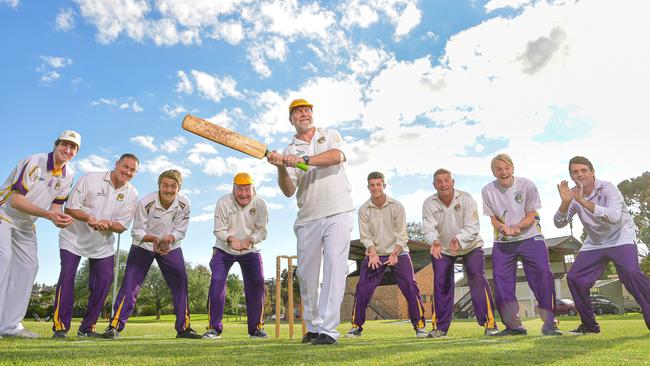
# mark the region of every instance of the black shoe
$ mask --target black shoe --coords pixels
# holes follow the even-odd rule
[[[54,331],[52,338],[61,339],[66,339],[67,337],[67,331],[65,330],[56,330],[58,331]]]
[[[177,333],[176,338],[196,339],[201,339],[203,335],[200,335],[193,330],[193,329],[189,327],[183,331]]]
[[[546,336],[560,336],[564,335],[564,333],[556,328],[553,328],[549,329],[542,329],[542,334]]]
[[[268,338],[268,335],[263,328],[259,330],[255,330],[255,332],[249,336],[250,338],[255,339],[264,339]]]
[[[527,335],[527,330],[523,328],[507,328],[491,336],[498,336],[496,337],[505,336],[510,336]]]
[[[582,335],[590,333],[595,334],[600,333],[600,331],[599,327],[591,328],[588,327],[583,324],[581,324],[575,329],[570,331],[569,333],[576,335]]]
[[[95,332],[92,330],[86,330],[79,328],[77,333],[77,337],[96,338],[102,338],[102,334]]]
[[[337,342],[334,338],[326,334],[322,333],[320,333],[317,338],[313,339],[311,342],[312,345],[329,345],[336,344]]]
[[[118,339],[119,337],[120,331],[118,331],[115,327],[111,326],[109,326],[104,332],[102,335],[102,338],[111,339]]]
[[[315,332],[306,332],[302,339],[302,343],[309,343],[313,340],[319,337],[319,333]]]

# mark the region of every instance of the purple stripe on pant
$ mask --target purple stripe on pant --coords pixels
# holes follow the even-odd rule
[[[126,265],[124,277],[113,307],[113,317],[109,324],[120,331],[124,329],[126,322],[134,310],[134,306],[144,281],[154,259],[155,259],[167,284],[171,291],[176,319],[175,328],[177,332],[182,332],[189,327],[190,316],[188,306],[188,282],[182,248],[175,249],[163,256],[147,250],[141,247],[133,245],[130,249]]]
[[[88,330],[94,330],[110,288],[113,278],[114,255],[109,257],[97,259],[89,258],[89,281],[88,285],[89,291],[87,309],[79,329]],[[61,266],[61,270],[55,293],[54,321],[53,330],[69,330],[72,316],[74,300],[74,285],[77,268],[80,261],[81,257],[61,248],[60,250]]]
[[[543,236],[536,237],[514,242],[503,243],[499,242],[494,243],[492,254],[495,299],[501,319],[507,328],[523,328],[518,314],[519,306],[516,296],[517,270],[517,259],[521,258],[524,272],[529,286],[536,298],[541,318],[544,322],[543,329],[554,329],[554,306],[555,294],[554,281],[550,267],[548,253]]]
[[[423,307],[419,290],[416,282],[411,259],[409,254],[403,254],[398,256],[398,262],[390,269],[395,275],[399,289],[407,300],[409,317],[414,329],[425,328],[424,306]],[[382,280],[387,265],[380,265],[376,270],[368,267],[368,257],[365,257],[360,269],[359,281],[356,287],[354,308],[352,318],[352,323],[354,327],[362,328],[366,320],[366,309],[376,288]],[[380,256],[380,262],[387,262],[388,256]]]
[[[600,329],[591,306],[590,290],[600,277],[611,260],[615,265],[620,281],[633,296],[640,306],[646,325],[650,330],[650,279],[640,270],[636,244],[628,244],[609,248],[584,251],[579,252],[567,277],[568,285],[583,325],[590,329]]]
[[[249,335],[253,335],[256,330],[260,330],[264,328],[263,314],[263,309],[265,301],[265,284],[264,280],[262,258],[259,253],[249,253],[241,255],[233,255],[225,252],[219,249],[214,249],[214,253],[210,262],[210,267],[212,274],[208,297],[209,327],[216,330],[220,333],[224,330],[222,321],[225,305],[227,276],[232,265],[236,262],[240,265],[244,283],[244,291],[246,304],[248,323],[248,331]]]
[[[454,308],[454,290],[455,286],[454,265],[458,257],[463,258],[463,264],[468,281],[473,306],[478,324],[487,328],[495,328],[494,309],[494,304],[491,291],[485,274],[484,255],[482,248],[477,248],[461,256],[449,256],[443,254],[442,259],[431,257],[434,275],[434,301],[432,305],[433,329],[439,329],[447,333],[450,326]]]

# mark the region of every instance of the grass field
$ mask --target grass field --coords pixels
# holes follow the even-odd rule
[[[66,340],[51,339],[50,323],[25,322],[28,328],[41,334],[43,338],[35,340],[0,338],[0,364],[37,365],[208,365],[315,365],[320,364],[343,365],[421,365],[425,364],[486,365],[527,364],[576,365],[650,365],[650,334],[640,314],[598,317],[603,331],[597,335],[546,337],[540,335],[541,321],[536,319],[526,320],[525,325],[529,331],[529,336],[501,338],[487,338],[482,335],[482,330],[472,321],[455,321],[446,339],[416,339],[409,323],[402,321],[371,321],[366,324],[362,338],[352,339],[342,338],[335,346],[313,346],[300,343],[300,325],[296,324],[295,340],[288,340],[288,325],[283,324],[281,339],[274,339],[274,324],[267,324],[266,328],[271,338],[264,340],[248,339],[245,322],[226,322],[221,340],[176,340],[172,316],[159,321],[146,317],[131,319],[118,340],[84,340],[73,336]],[[578,319],[562,317],[559,329],[567,331],[578,326]],[[202,333],[207,321],[206,316],[198,315],[193,317],[193,328]],[[345,333],[350,326],[346,322],[338,330]],[[74,320],[72,328],[76,334],[78,319]],[[107,323],[100,323],[97,328],[103,328]]]

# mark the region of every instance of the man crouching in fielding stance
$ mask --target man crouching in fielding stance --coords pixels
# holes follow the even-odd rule
[[[366,249],[366,256],[361,265],[359,279],[356,287],[354,307],[352,317],[352,328],[345,337],[357,337],[361,336],[366,317],[366,309],[376,288],[382,280],[386,267],[390,266],[392,271],[395,275],[399,289],[407,300],[409,316],[416,333],[416,337],[426,338],[424,310],[419,290],[416,282],[413,268],[407,245],[408,238],[407,233],[405,211],[401,203],[388,196],[384,193],[385,183],[383,174],[379,172],[373,172],[368,175],[368,187],[371,197],[358,209],[358,216],[360,240]]]
[[[203,334],[203,338],[219,338],[223,330],[222,320],[225,306],[227,277],[230,269],[235,262],[239,263],[243,277],[248,323],[248,333],[251,338],[268,338],[267,334],[264,329],[264,317],[263,312],[265,300],[265,294],[262,258],[260,252],[260,244],[267,236],[268,211],[265,201],[256,195],[253,178],[247,173],[239,173],[234,178],[232,192],[221,197],[216,203],[214,222],[214,232],[216,240],[210,265],[212,274],[208,297],[208,308],[209,324],[208,331]]]
[[[49,153],[34,154],[20,161],[0,188],[0,335],[30,338],[35,338],[40,335],[24,328],[21,322],[25,315],[38,269],[37,242],[34,223],[40,216],[49,220],[56,226],[62,228],[73,223],[72,217],[62,212],[62,206],[67,199],[72,185],[74,173],[66,164],[79,152],[81,136],[75,131],[65,130],[54,143],[54,150]]]
[[[290,198],[296,192],[298,211],[294,229],[297,239],[297,251],[298,261],[297,274],[300,284],[300,290],[304,311],[303,315],[308,331],[303,337],[303,342],[318,345],[335,344],[339,336],[336,328],[340,323],[340,308],[344,296],[348,264],[353,204],[350,185],[344,167],[345,158],[343,140],[338,132],[332,129],[317,128],[313,126],[312,105],[303,99],[296,99],[289,105],[289,119],[296,131],[292,141],[283,154],[272,152],[268,157],[268,161],[277,167],[279,185],[283,193]],[[306,163],[310,166],[307,172],[294,168],[299,161]],[[321,258],[323,263],[323,279],[321,287],[319,278],[321,266]]]
[[[433,338],[445,337],[451,324],[454,307],[454,265],[458,257],[462,258],[463,264],[468,281],[473,306],[477,321],[484,329],[484,335],[493,335],[497,333],[492,295],[485,273],[483,241],[479,233],[479,218],[476,203],[469,193],[454,189],[454,180],[449,170],[439,169],[434,173],[433,184],[437,193],[426,199],[422,209],[422,231],[428,243],[432,245],[430,250],[434,277],[434,300],[432,306],[432,321],[433,329],[428,335]]]
[[[527,330],[523,328],[519,315],[519,305],[516,296],[517,259],[521,258],[524,272],[530,288],[533,292],[538,303],[540,315],[544,323],[542,329],[544,335],[562,335],[563,333],[556,329],[554,314],[555,288],[549,261],[548,250],[541,232],[537,210],[542,207],[536,186],[529,179],[513,176],[514,166],[511,158],[506,154],[499,154],[491,160],[491,170],[496,179],[482,189],[483,207],[484,214],[490,217],[495,236],[492,254],[495,297],[499,313],[506,329],[494,335],[502,336],[527,334]]]
[[[599,333],[601,329],[595,318],[589,297],[591,288],[600,277],[610,261],[614,263],[620,280],[640,305],[646,325],[650,330],[650,281],[640,269],[638,261],[637,247],[635,243],[636,229],[632,218],[624,202],[621,192],[612,183],[596,179],[592,163],[586,157],[576,156],[569,161],[569,174],[576,186],[571,189],[565,179],[557,186],[562,201],[553,222],[559,228],[566,226],[573,216],[577,214],[588,236],[568,273],[567,280],[577,310],[581,318],[581,324],[570,333],[576,334]]]
[[[140,161],[132,154],[123,154],[116,163],[113,171],[89,173],[81,177],[73,189],[65,209],[75,220],[71,225],[59,232],[61,270],[56,289],[53,322],[54,338],[66,338],[71,322],[74,299],[74,282],[77,269],[82,256],[89,258],[89,276],[88,280],[89,292],[86,312],[77,332],[77,337],[102,337],[100,333],[95,333],[95,325],[103,306],[113,279],[115,250],[113,246],[115,239],[113,233],[121,233],[127,229],[133,217],[138,201],[138,192],[129,182],[136,173]]]
[[[121,286],[113,305],[113,315],[108,327],[103,334],[103,338],[113,339],[118,338],[132,312],[141,288],[152,263],[155,259],[166,282],[171,291],[176,319],[175,328],[177,332],[177,338],[202,338],[190,326],[190,316],[188,302],[188,282],[181,242],[185,236],[190,216],[190,203],[187,197],[179,193],[182,182],[182,174],[177,170],[168,170],[159,175],[158,182],[159,190],[148,194],[139,201],[135,214],[131,234],[133,240],[126,263],[126,268]]]

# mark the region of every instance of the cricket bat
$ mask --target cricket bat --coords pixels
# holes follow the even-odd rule
[[[225,146],[236,150],[259,159],[266,157],[270,152],[266,144],[248,137],[239,134],[235,132],[198,117],[187,114],[184,118],[182,124],[183,129],[200,136]],[[299,163],[295,167],[308,172],[309,166],[304,163]]]

